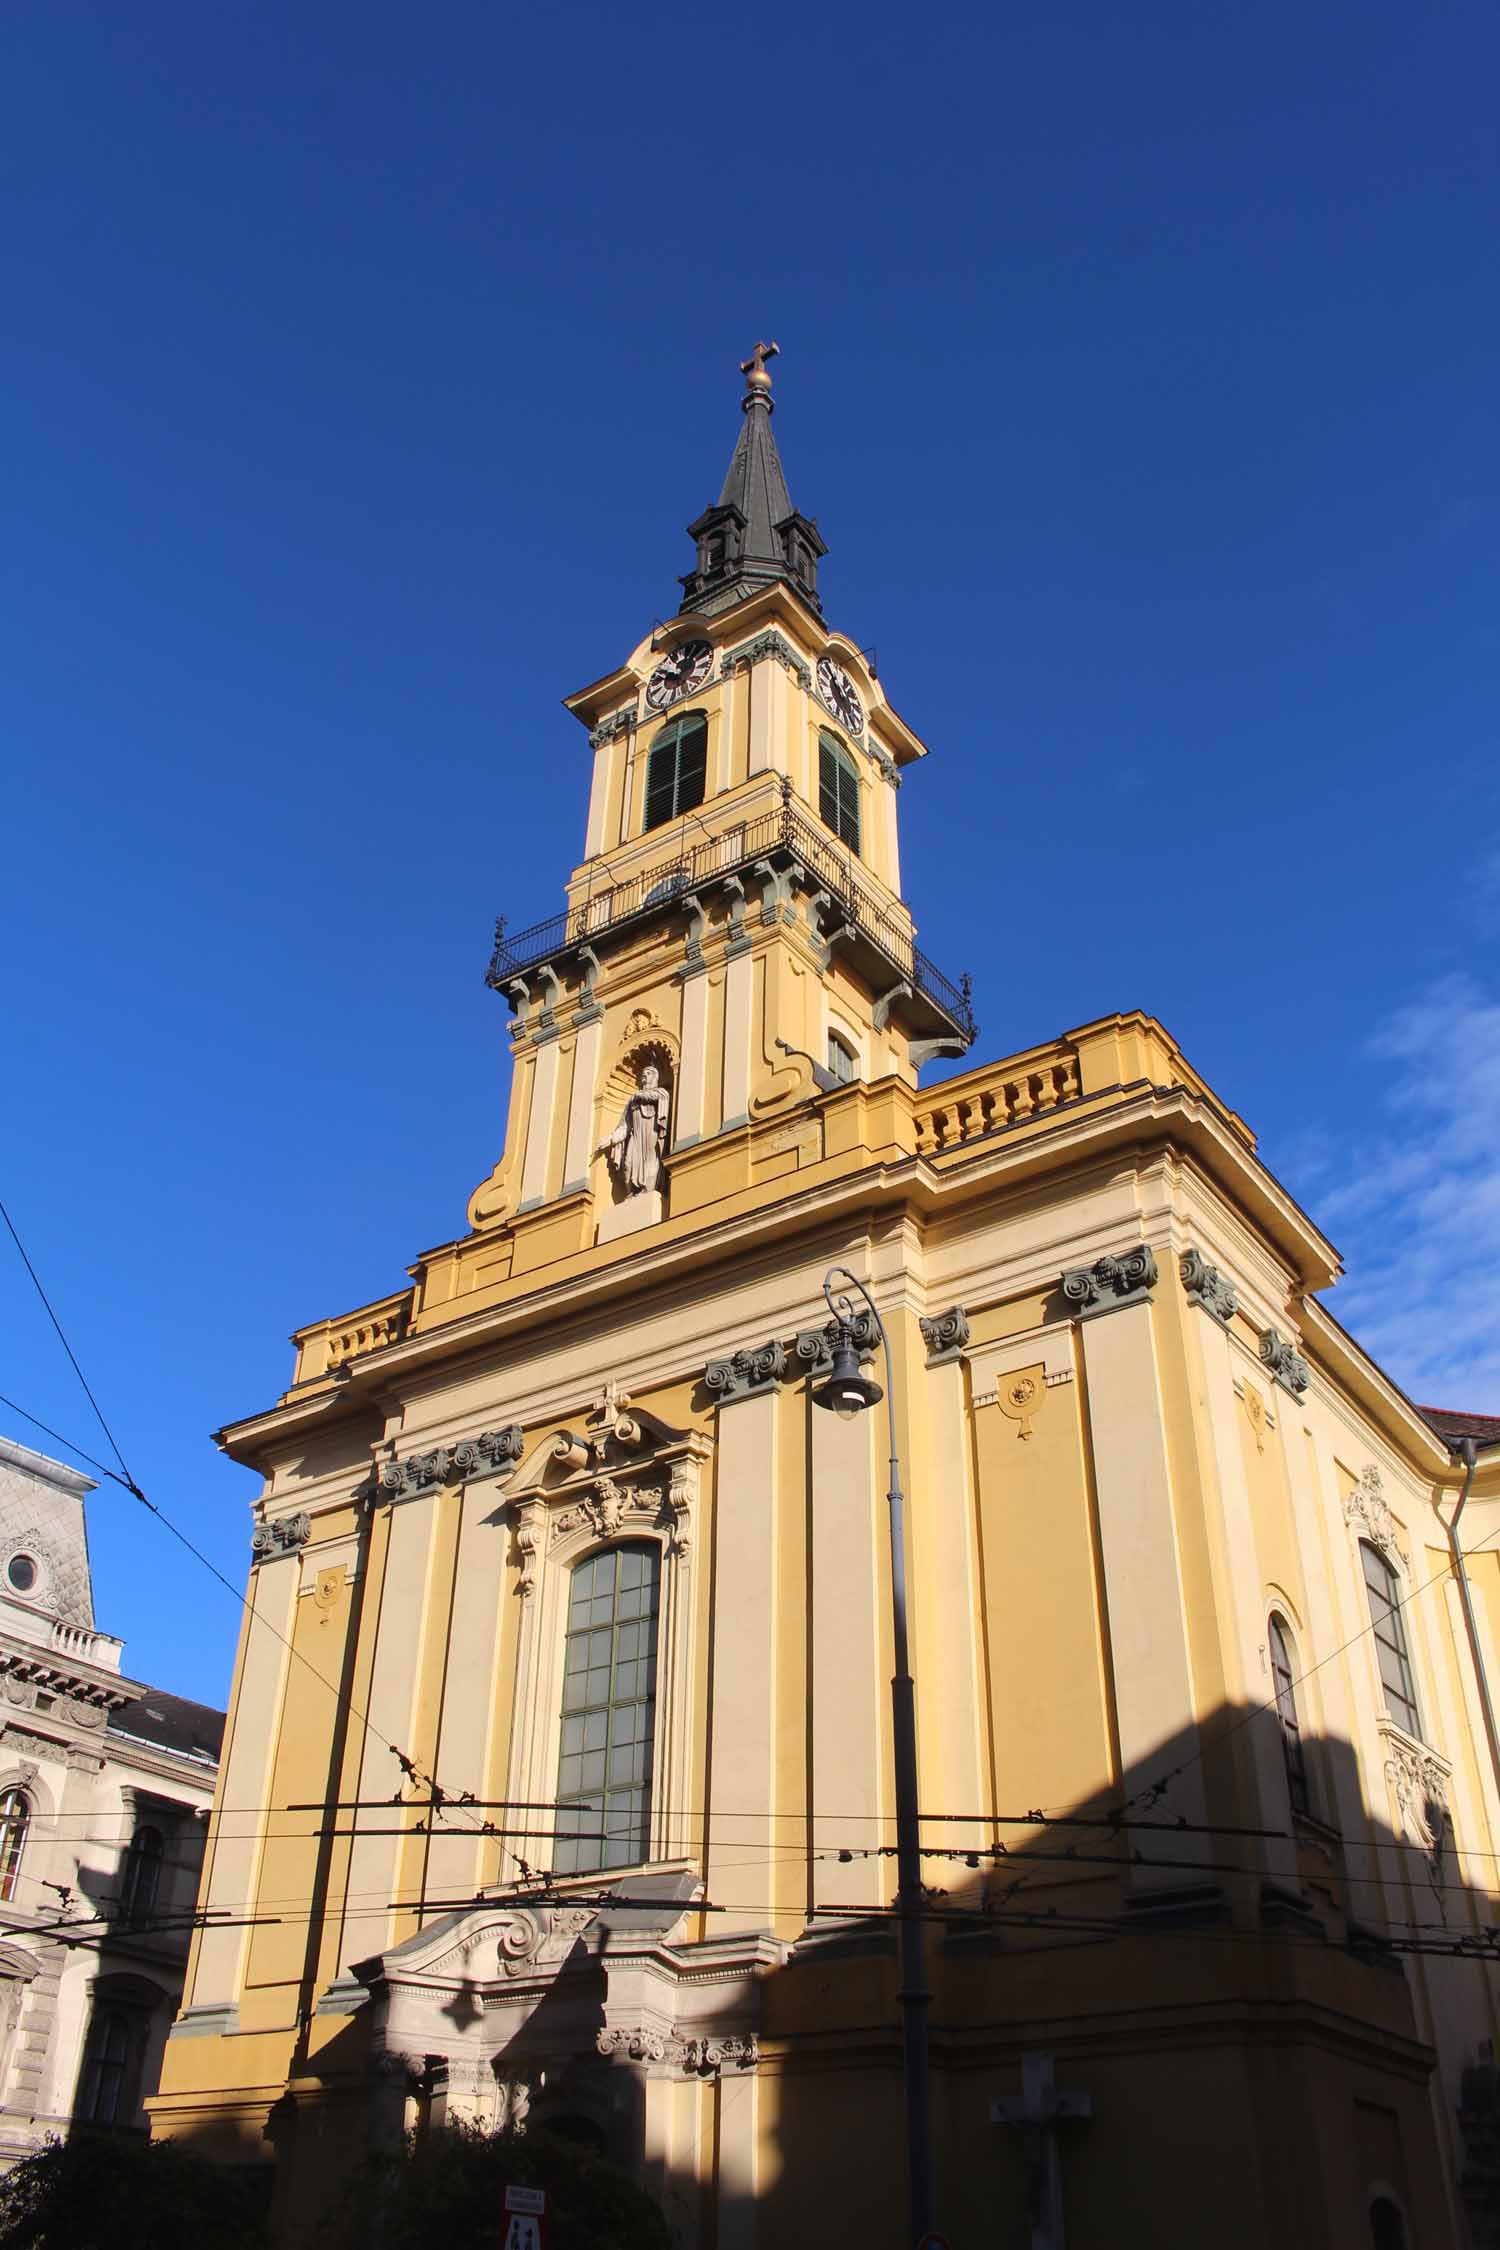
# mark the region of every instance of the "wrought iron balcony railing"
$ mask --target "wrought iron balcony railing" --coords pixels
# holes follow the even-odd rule
[[[797,861],[853,930],[874,945],[896,971],[970,1042],[975,1036],[968,975],[954,983],[915,946],[908,925],[856,871],[848,850],[796,808],[787,793],[780,804],[677,853],[547,919],[511,935],[500,918],[485,982],[500,992],[529,973],[619,931],[675,898],[689,899],[718,880],[772,856]]]

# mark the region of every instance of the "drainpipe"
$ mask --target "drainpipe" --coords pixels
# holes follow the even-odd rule
[[[1500,1740],[1465,1561],[1459,1534],[1459,1523],[1472,1486],[1477,1458],[1477,1447],[1473,1437],[1464,1437],[1455,1450],[1467,1467],[1464,1483],[1452,1520],[1444,1525],[1458,1586],[1497,1791],[1500,1795]]]

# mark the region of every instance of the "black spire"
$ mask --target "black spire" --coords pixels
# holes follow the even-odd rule
[[[817,588],[817,561],[827,551],[814,523],[793,509],[771,426],[773,403],[766,360],[780,352],[778,344],[759,343],[741,369],[747,379],[741,427],[718,503],[687,528],[698,545],[697,568],[685,577],[682,611],[717,611],[778,579],[790,586],[816,614],[822,615]]]

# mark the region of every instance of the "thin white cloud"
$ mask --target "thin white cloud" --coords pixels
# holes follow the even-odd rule
[[[1370,1040],[1370,1052],[1390,1067],[1379,1118],[1339,1149],[1337,1186],[1323,1186],[1334,1164],[1311,1136],[1298,1151],[1318,1217],[1343,1252],[1347,1277],[1330,1297],[1331,1310],[1398,1383],[1419,1402],[1500,1413],[1500,1003],[1469,977],[1450,975],[1395,1012]]]

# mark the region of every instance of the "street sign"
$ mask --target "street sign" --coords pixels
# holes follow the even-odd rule
[[[504,2206],[509,2217],[502,2250],[544,2250],[546,2194],[542,2189],[521,2185],[510,2185],[505,2189]]]

